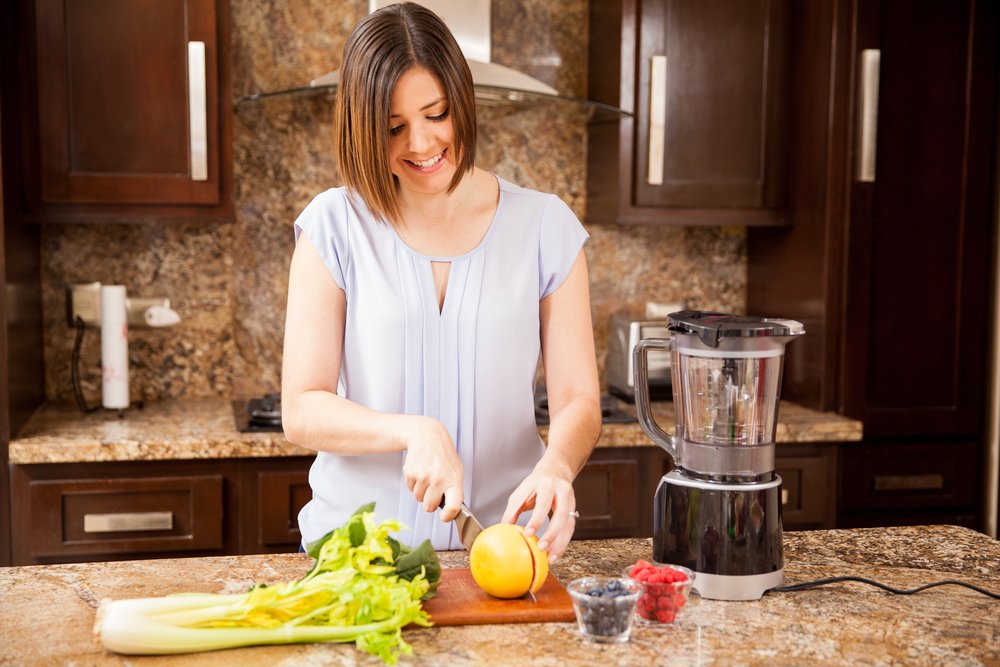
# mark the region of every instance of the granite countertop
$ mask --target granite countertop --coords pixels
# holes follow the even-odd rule
[[[231,401],[225,398],[148,402],[143,409],[131,408],[120,419],[115,411],[105,410],[84,414],[73,405],[47,404],[39,408],[9,445],[10,464],[56,463],[309,456],[315,452],[289,443],[281,433],[241,433],[237,431]],[[861,423],[834,413],[815,411],[787,402],[781,402],[776,440],[781,444],[860,441],[862,434]],[[605,423],[598,447],[654,446],[637,423]],[[673,404],[668,401],[654,404],[654,415],[658,423],[668,431],[673,431]],[[539,430],[543,438],[547,436],[547,427],[541,426]]]
[[[603,646],[582,640],[574,623],[483,625],[406,630],[405,639],[413,645],[414,657],[401,660],[403,665],[598,665],[771,665],[775,664],[888,665],[979,665],[1000,663],[1000,602],[966,588],[946,585],[909,596],[895,595],[852,581],[791,593],[768,593],[758,602],[706,601],[693,594],[685,612],[672,627],[636,626],[628,644]],[[305,645],[251,648],[171,657],[126,657],[108,653],[91,639],[91,631],[98,600],[161,595],[176,592],[241,592],[252,583],[294,580],[306,572],[311,561],[304,553],[12,567],[0,570],[0,598],[4,601],[0,624],[0,664],[35,665],[64,664],[109,665],[287,665],[382,664],[350,645]],[[798,532],[784,534],[786,584],[842,575],[867,577],[895,587],[908,588],[945,579],[957,579],[996,591],[1000,586],[1000,541],[954,525]],[[651,556],[650,539],[573,542],[551,571],[564,583],[584,574],[613,574],[633,561]],[[465,552],[442,552],[445,567],[463,567],[468,563]]]

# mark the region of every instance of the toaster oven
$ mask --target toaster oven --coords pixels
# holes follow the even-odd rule
[[[605,371],[609,393],[634,402],[633,349],[638,341],[644,338],[670,338],[665,319],[653,320],[642,320],[621,316],[612,316],[610,337]],[[671,354],[665,351],[650,351],[648,361],[648,370],[650,397],[653,400],[668,400],[672,399]]]

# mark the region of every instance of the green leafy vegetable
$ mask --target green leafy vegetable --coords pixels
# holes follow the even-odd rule
[[[93,631],[111,651],[129,654],[175,654],[263,644],[281,644],[307,642],[354,642],[359,648],[393,665],[401,654],[412,654],[412,649],[403,639],[401,629],[411,623],[428,627],[432,623],[421,607],[421,602],[432,597],[440,581],[441,567],[429,540],[412,549],[398,543],[389,533],[403,529],[401,522],[390,520],[375,524],[373,503],[361,507],[345,524],[306,548],[315,561],[309,572],[297,581],[273,585],[258,584],[242,595],[184,593],[153,598],[102,602]]]

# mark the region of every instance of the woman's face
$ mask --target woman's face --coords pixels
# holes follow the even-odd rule
[[[446,192],[457,169],[457,148],[454,143],[455,135],[448,102],[441,82],[427,69],[417,66],[407,71],[398,81],[390,100],[389,151],[390,170],[397,177],[400,188],[427,194]]]

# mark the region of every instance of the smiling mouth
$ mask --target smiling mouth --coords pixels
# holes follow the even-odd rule
[[[445,149],[440,153],[426,160],[419,161],[415,160],[405,160],[409,163],[421,169],[428,169],[438,164],[443,159],[447,149]]]

